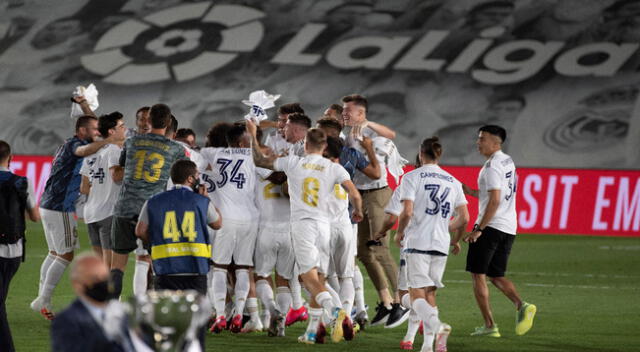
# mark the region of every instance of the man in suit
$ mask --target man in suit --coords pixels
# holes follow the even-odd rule
[[[77,259],[70,273],[72,287],[78,298],[54,319],[51,327],[52,351],[63,351],[67,352],[74,351],[125,351],[118,343],[109,340],[105,334],[103,323],[106,309],[110,295],[108,286],[109,274],[109,269],[100,258],[94,255],[83,255]]]

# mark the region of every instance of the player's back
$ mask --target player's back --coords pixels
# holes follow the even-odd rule
[[[205,148],[200,152],[212,169],[209,177],[212,177],[212,181],[209,185],[213,185],[214,191],[209,193],[209,195],[214,204],[220,211],[224,219],[232,219],[246,221],[255,219],[258,215],[255,203],[255,166],[252,156],[252,152],[250,148]]]
[[[414,201],[411,221],[405,231],[406,239],[406,249],[433,250],[446,254],[450,243],[450,237],[448,229],[449,221],[456,207],[467,203],[460,182],[447,172],[434,164],[427,164],[404,175],[401,190],[401,200],[410,200]]]
[[[131,217],[138,215],[144,202],[152,196],[165,190],[166,185],[170,175],[170,168],[176,160],[186,159],[184,148],[177,143],[161,135],[150,133],[142,135],[135,136],[126,140],[120,159],[120,165],[124,165],[124,174],[121,191],[115,209],[115,215],[122,217]]]
[[[89,167],[89,171],[91,182],[91,188],[84,210],[85,222],[90,223],[99,221],[113,215],[114,209],[120,190],[121,186],[113,181],[109,168],[117,164],[122,149],[118,146],[114,144],[108,144],[99,150],[95,155],[95,159]]]
[[[304,157],[291,156],[284,158],[278,158],[274,165],[276,170],[283,170],[287,175],[291,206],[291,220],[310,219],[314,219],[324,221],[328,221],[330,216],[329,209],[329,204],[331,197],[335,197],[334,192],[334,184],[340,184],[349,179],[348,173],[342,166],[316,154],[311,154]]]
[[[260,216],[260,224],[279,223],[289,223],[290,219],[290,205],[289,198],[282,193],[282,185],[280,185],[273,183],[267,179],[272,171],[261,168],[256,168],[256,203]]]

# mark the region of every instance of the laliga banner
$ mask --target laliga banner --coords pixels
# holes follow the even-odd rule
[[[571,234],[582,234],[604,236],[631,236],[640,237],[640,171],[577,170],[563,169],[538,169],[520,168],[518,172],[517,195],[518,233]],[[15,155],[11,163],[11,169],[19,175],[27,176],[33,184],[39,200],[51,170],[51,157]],[[445,166],[444,168],[462,182],[476,189],[479,167],[457,167]],[[469,208],[472,223],[477,215],[477,199],[468,196]],[[393,178],[389,176],[390,186],[395,189]]]
[[[479,166],[483,162],[473,147],[479,126],[498,123],[508,130],[506,150],[521,167],[604,169],[637,169],[640,164],[640,8],[638,0],[365,0],[268,0],[181,0],[13,0],[0,2],[0,116],[3,123],[0,138],[9,142],[17,153],[49,155],[73,133],[69,96],[76,86],[94,83],[100,92],[98,115],[118,110],[126,116],[129,127],[133,127],[136,109],[159,102],[168,103],[181,126],[194,128],[200,143],[214,122],[240,120],[246,112],[241,101],[253,91],[264,90],[282,96],[278,103],[300,102],[313,120],[344,95],[358,92],[370,98],[368,118],[393,128],[398,135],[394,142],[407,159],[412,159],[422,138],[438,134],[446,148],[442,162],[449,165]]]

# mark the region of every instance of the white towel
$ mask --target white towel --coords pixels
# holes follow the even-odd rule
[[[397,148],[394,143],[390,139],[383,137],[373,137],[373,143],[374,149],[378,155],[384,156],[386,165],[389,172],[394,178],[397,185],[399,183],[399,179],[404,173],[403,167],[408,164],[408,160],[404,159],[399,153]]]
[[[98,96],[99,92],[93,83],[86,87],[82,86],[77,86],[73,92],[73,96],[83,96],[89,105],[92,111],[96,111],[99,106]],[[76,119],[84,114],[79,104],[75,103],[72,103],[70,116],[72,119]]]
[[[247,120],[252,120],[257,123],[268,118],[266,110],[275,106],[274,102],[279,99],[280,95],[274,95],[266,93],[264,90],[259,90],[251,93],[248,100],[242,100],[242,103],[251,107],[249,113],[243,117]]]

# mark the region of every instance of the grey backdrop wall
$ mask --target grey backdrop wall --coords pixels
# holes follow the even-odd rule
[[[125,114],[130,127],[137,107],[163,101],[171,106],[183,127],[192,127],[202,138],[213,122],[239,120],[247,111],[241,102],[251,91],[260,89],[283,95],[279,103],[300,101],[312,118],[318,117],[327,106],[356,91],[370,98],[370,119],[392,126],[398,133],[396,143],[406,158],[411,160],[422,137],[439,135],[445,144],[444,164],[477,165],[482,161],[473,148],[477,127],[488,122],[504,125],[510,134],[506,148],[521,166],[545,167],[637,169],[640,165],[640,122],[638,101],[640,53],[640,0],[454,1],[432,0],[356,1],[340,0],[198,1],[156,0],[10,0],[0,3],[0,138],[9,141],[17,154],[52,154],[60,143],[72,134],[73,122],[69,117],[69,97],[75,86],[94,83],[100,92],[99,114],[116,110]]]

